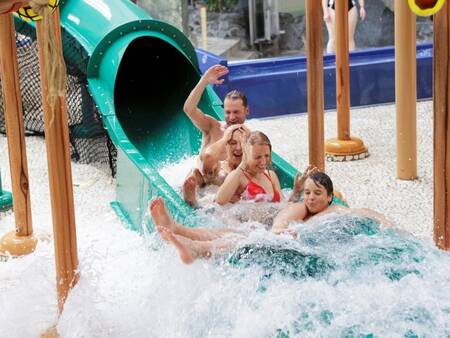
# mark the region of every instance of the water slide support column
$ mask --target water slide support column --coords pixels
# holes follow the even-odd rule
[[[307,94],[308,116],[309,148],[309,164],[315,166],[321,170],[325,170],[324,153],[324,95],[323,72],[322,25],[322,15],[321,2],[317,0],[306,0],[306,30],[307,52]]]
[[[335,24],[336,46],[336,83],[337,129],[337,138],[332,138],[326,142],[325,152],[328,160],[335,161],[344,161],[364,159],[368,156],[368,151],[362,140],[356,137],[352,137],[350,133],[350,78],[349,65],[348,10],[348,0],[335,0]]]
[[[415,15],[409,10],[407,1],[395,1],[395,83],[397,138],[397,178],[407,180],[413,180],[417,178],[416,121],[416,22]]]
[[[434,17],[434,23],[433,74],[434,90],[433,97],[434,151],[433,173],[434,183],[434,239],[437,246],[442,249],[450,250],[450,196],[449,192],[450,182],[450,79],[450,4],[447,0],[442,8]]]
[[[78,263],[75,223],[71,167],[66,95],[56,97],[54,105],[51,104],[49,89],[51,85],[46,62],[48,57],[44,47],[47,42],[45,27],[43,21],[37,22],[37,35],[39,50],[39,57],[41,77],[41,87],[44,112],[44,121],[49,175],[49,182],[52,212],[54,239],[58,303],[59,311],[62,312],[64,303],[70,289],[76,284],[78,277],[77,273]],[[48,19],[53,21],[49,26],[55,38],[60,54],[62,51],[61,30],[59,20],[59,9]]]
[[[28,254],[34,251],[37,242],[33,235],[30,197],[25,139],[24,132],[22,104],[19,81],[16,42],[12,16],[11,14],[0,14],[0,58],[1,70],[0,74],[2,81],[3,95],[4,101],[5,121],[7,136],[14,210],[15,222],[16,229],[3,236],[0,240],[0,255],[10,254],[14,257]]]

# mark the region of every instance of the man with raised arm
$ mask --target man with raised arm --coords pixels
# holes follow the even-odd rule
[[[220,167],[218,161],[226,158],[225,146],[229,140],[231,133],[224,133],[230,126],[243,124],[249,112],[247,98],[241,92],[234,90],[230,92],[225,96],[224,103],[224,112],[225,122],[219,121],[212,117],[203,113],[198,107],[202,95],[206,87],[210,84],[222,84],[224,80],[222,77],[228,74],[228,68],[221,65],[215,65],[208,69],[194,88],[186,100],[184,106],[184,111],[193,123],[202,133],[202,139],[199,157],[199,166],[191,172],[183,184],[183,196],[186,202],[195,207],[196,200],[195,191],[197,186],[203,186],[207,184],[221,184],[217,180]]]

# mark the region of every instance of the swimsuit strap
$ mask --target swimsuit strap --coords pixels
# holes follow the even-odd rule
[[[264,172],[264,175],[267,177],[271,184],[273,189],[273,190],[275,196],[276,190],[274,184],[271,178],[270,173],[268,170],[266,174],[266,172]]]
[[[244,172],[243,170],[244,174],[248,180],[247,189],[250,186],[256,187],[262,191],[262,193],[266,194],[266,192],[264,188],[261,184],[258,183],[253,180],[252,179],[250,175],[245,171]]]
[[[281,200],[281,196],[279,192],[276,188],[271,178],[270,173],[271,172],[267,171],[268,172],[263,174],[268,178],[272,185],[273,193],[273,197],[272,201],[275,202],[279,202]]]
[[[272,186],[273,192],[272,202],[278,202],[281,200],[281,196],[278,190],[276,190],[275,186],[271,178],[270,173],[268,170],[266,174],[266,172],[263,173],[267,178],[270,182]],[[248,185],[247,186],[251,184],[258,187],[265,193],[267,193],[262,185],[259,184],[253,181],[248,173],[245,172],[247,171],[243,171],[244,174],[249,181]]]
[[[263,187],[262,185],[258,183],[253,181],[250,175],[245,171],[243,171],[244,174],[249,181],[250,182],[253,184],[255,184],[261,187],[262,189]],[[267,174],[266,172],[262,173],[266,176],[272,185],[272,187],[274,187],[273,183],[271,179],[270,174]],[[274,189],[273,189],[274,191],[276,190]]]

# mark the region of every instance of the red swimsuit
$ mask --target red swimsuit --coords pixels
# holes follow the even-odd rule
[[[249,181],[243,194],[243,199],[254,200],[258,202],[262,201],[271,202],[281,202],[281,196],[279,191],[277,191],[271,179],[270,175],[263,173],[268,179],[271,183],[274,192],[271,200],[268,198],[269,196],[263,187],[252,180],[250,176],[245,172],[243,173]]]

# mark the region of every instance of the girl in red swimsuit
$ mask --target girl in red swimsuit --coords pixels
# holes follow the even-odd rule
[[[270,141],[266,135],[258,131],[253,131],[250,135],[244,147],[243,157],[238,168],[232,171],[227,177],[217,193],[215,200],[217,203],[222,205],[227,203],[234,202],[240,199],[270,202],[281,202],[281,189],[279,179],[274,171],[268,169],[271,164],[271,153],[272,149]]]

